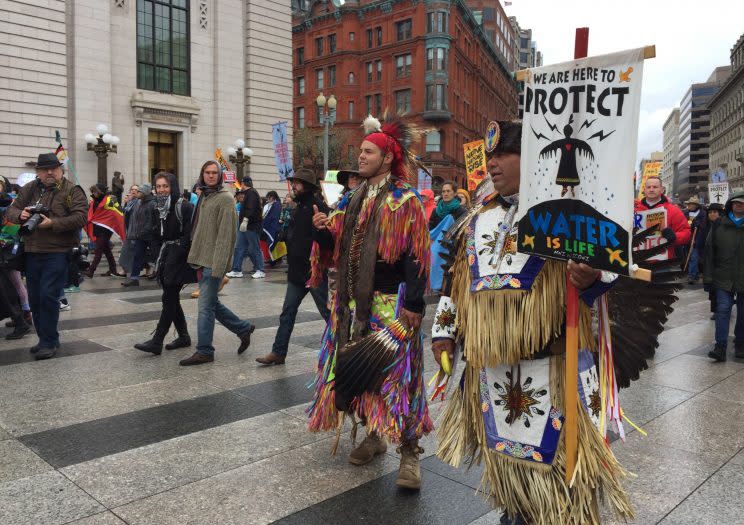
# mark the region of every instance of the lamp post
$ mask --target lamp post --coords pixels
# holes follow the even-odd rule
[[[228,155],[228,160],[236,165],[236,177],[238,182],[241,183],[244,176],[245,165],[248,164],[248,170],[245,174],[249,176],[250,159],[253,153],[251,149],[246,147],[244,139],[237,139],[232,146],[227,149]]]
[[[117,153],[117,147],[120,141],[119,137],[109,134],[107,125],[99,124],[96,128],[97,136],[91,133],[86,134],[84,138],[87,144],[87,150],[95,153],[98,159],[98,171],[97,176],[98,182],[107,185],[107,164],[106,160],[109,152]]]
[[[324,153],[323,157],[324,161],[324,177],[328,170],[329,128],[332,127],[336,119],[336,112],[337,100],[332,93],[327,100],[322,91],[316,99],[316,103],[319,109],[320,118],[319,116],[320,123],[324,126]]]

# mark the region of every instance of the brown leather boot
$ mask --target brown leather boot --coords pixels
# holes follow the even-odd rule
[[[188,358],[182,360],[178,363],[183,366],[190,366],[203,364],[210,363],[214,361],[214,356],[208,356],[197,352]]]
[[[255,358],[258,363],[266,365],[281,365],[285,363],[285,356],[277,354],[271,352],[263,356]]]
[[[387,449],[386,441],[375,433],[369,433],[361,443],[350,453],[349,460],[351,464],[359,466],[364,465],[372,461],[375,456],[385,453]]]
[[[255,325],[253,325],[245,332],[239,334],[240,344],[237,350],[238,355],[242,354],[247,349],[250,344],[251,339],[251,335],[255,329]]]
[[[419,458],[419,454],[423,453],[424,449],[418,446],[418,440],[412,440],[401,445],[397,450],[401,455],[401,459],[398,476],[396,480],[396,485],[403,488],[419,490],[421,485],[421,476]]]

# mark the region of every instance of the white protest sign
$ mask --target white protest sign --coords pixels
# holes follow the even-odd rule
[[[642,249],[646,250],[667,242],[665,238],[661,236],[661,231],[667,227],[667,212],[665,208],[661,207],[647,210],[643,210],[635,212],[634,227],[640,231],[645,230],[654,226],[658,226],[656,231],[644,239],[638,249]],[[659,261],[668,260],[668,251],[663,252],[647,259],[649,261]]]
[[[548,257],[587,263],[593,267],[628,275],[631,269],[631,250],[634,189],[632,179],[636,154],[644,53],[644,48],[602,55],[529,70],[525,85],[521,156],[521,176],[518,214],[519,226],[518,251]]]
[[[708,187],[709,199],[709,203],[718,203],[724,205],[729,198],[729,182],[720,182],[718,183],[709,183]]]
[[[331,207],[335,206],[340,200],[343,194],[344,186],[335,182],[326,181],[326,180],[320,181],[321,189],[325,201],[328,206]]]

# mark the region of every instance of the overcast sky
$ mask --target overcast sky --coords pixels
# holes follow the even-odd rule
[[[512,0],[512,5],[504,7],[508,16],[516,16],[521,27],[531,29],[538,48],[543,54],[545,65],[573,59],[575,27],[589,27],[589,55],[598,55],[652,44],[656,44],[656,58],[645,61],[639,131],[638,158],[647,157],[651,151],[662,151],[662,127],[671,110],[678,105],[691,83],[705,82],[716,66],[730,65],[730,49],[744,31],[744,3],[739,0],[703,0],[699,2],[662,0],[627,0],[623,1],[587,0]]]

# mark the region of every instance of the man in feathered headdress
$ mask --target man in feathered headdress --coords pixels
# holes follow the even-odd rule
[[[354,465],[364,465],[386,451],[386,438],[400,445],[401,463],[396,485],[413,489],[421,488],[418,439],[433,429],[425,395],[420,327],[424,309],[424,293],[428,279],[430,241],[426,218],[420,198],[408,183],[417,174],[415,156],[408,150],[421,132],[396,118],[383,123],[370,116],[364,122],[366,136],[361,145],[358,161],[362,184],[345,195],[331,215],[316,212],[312,220],[316,231],[310,286],[330,265],[337,269],[338,285],[331,297],[331,313],[320,351],[314,399],[309,410],[311,431],[341,429],[344,413],[359,418],[367,428],[367,437],[351,452],[349,460]]]
[[[621,516],[632,518],[632,510],[618,480],[625,474],[594,424],[598,402],[591,378],[597,378],[592,349],[597,349],[591,328],[591,307],[595,299],[611,288],[612,276],[583,264],[569,263],[518,253],[516,213],[519,199],[522,122],[498,122],[490,125],[500,127],[500,139],[487,145],[487,167],[495,192],[451,227],[451,264],[434,321],[432,350],[438,363],[444,353],[453,361],[456,347],[461,349],[465,364],[462,380],[446,406],[438,432],[440,441],[438,455],[444,461],[457,466],[463,459],[484,462],[483,482],[495,505],[506,510],[501,523],[527,523],[531,525],[587,524],[599,523],[597,496],[604,494]],[[581,291],[580,324],[580,356],[583,404],[579,409],[579,465],[571,484],[565,480],[566,459],[565,440],[560,438],[564,420],[562,391],[565,347],[565,313],[566,269],[573,284]]]

